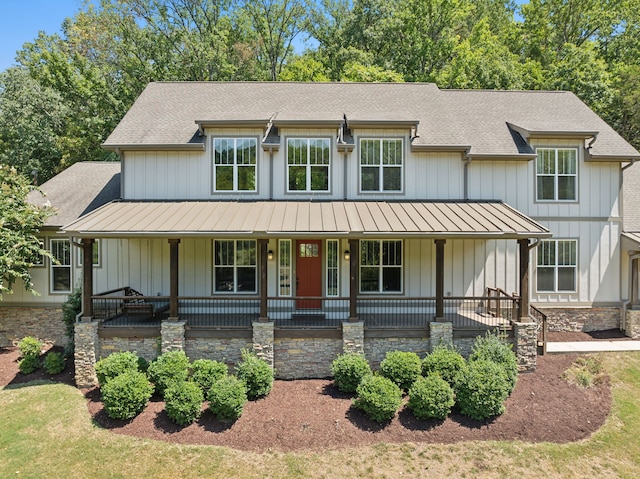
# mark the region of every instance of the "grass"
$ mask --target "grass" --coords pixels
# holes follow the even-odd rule
[[[605,425],[588,440],[564,445],[544,443],[532,444],[512,441],[496,442],[468,442],[446,445],[420,444],[378,444],[370,447],[323,452],[285,453],[270,451],[260,454],[210,446],[185,446],[122,436],[103,430],[91,423],[82,394],[74,388],[60,384],[36,383],[0,390],[0,478],[44,478],[52,476],[70,478],[182,478],[205,477],[228,478],[331,478],[350,477],[373,478],[421,477],[572,478],[592,477],[605,478],[640,478],[640,370],[640,353],[608,353],[601,356],[603,368],[611,377],[614,400],[612,411]]]

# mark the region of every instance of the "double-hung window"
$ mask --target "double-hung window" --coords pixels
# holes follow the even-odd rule
[[[257,290],[257,277],[256,240],[214,240],[214,276],[215,292],[219,293],[226,292],[232,293],[241,292],[248,292],[255,293]]]
[[[67,293],[71,292],[71,246],[68,239],[50,239],[50,250],[53,258],[51,262],[50,275],[51,292],[56,293]]]
[[[330,139],[314,138],[291,138],[287,140],[287,173],[288,191],[291,192],[329,191],[330,142]]]
[[[360,190],[363,192],[402,192],[403,160],[403,143],[401,139],[360,139]]]
[[[542,240],[537,249],[537,292],[572,292],[576,291],[577,268],[577,240]]]
[[[538,201],[577,201],[577,150],[574,148],[537,148],[536,173],[536,195]]]
[[[214,138],[214,160],[213,177],[214,191],[218,192],[231,191],[256,191],[257,138]]]
[[[402,241],[398,240],[364,240],[360,242],[360,292],[402,292]]]
[[[100,251],[100,239],[95,239],[92,245],[93,250],[92,251],[92,267],[100,267],[101,262]],[[78,248],[78,257],[77,266],[82,268],[83,262],[83,252],[82,248]]]

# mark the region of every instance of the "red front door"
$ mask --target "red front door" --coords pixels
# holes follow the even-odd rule
[[[296,296],[303,297],[318,297],[322,296],[322,240],[298,240],[296,243],[296,269],[297,273],[296,282]],[[321,300],[297,300],[296,305],[297,309],[317,309],[321,308]]]

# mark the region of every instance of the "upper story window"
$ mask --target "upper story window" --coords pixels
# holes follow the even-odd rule
[[[542,240],[537,249],[537,268],[536,275],[538,292],[572,292],[576,291],[577,266],[577,240]]]
[[[214,160],[213,177],[214,191],[256,191],[256,170],[257,148],[257,139],[253,138],[214,138]]]
[[[402,240],[362,240],[360,243],[360,292],[402,292]]]
[[[287,177],[288,191],[293,192],[300,191],[304,192],[315,191],[329,191],[330,139],[306,138],[291,138],[287,140]]]
[[[403,147],[403,143],[401,139],[360,139],[360,190],[363,192],[402,192]]]
[[[536,177],[537,185],[536,190],[537,200],[542,201],[577,201],[577,149],[573,148],[537,148],[536,173]]]
[[[69,239],[50,239],[50,249],[53,259],[51,262],[50,277],[51,292],[56,293],[67,293],[71,292],[71,247]]]

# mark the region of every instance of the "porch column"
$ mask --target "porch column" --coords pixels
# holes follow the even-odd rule
[[[441,239],[434,240],[436,248],[436,310],[435,319],[438,323],[444,321],[444,247],[447,240]]]
[[[267,268],[268,254],[267,250],[268,246],[268,239],[259,239],[258,241],[260,265],[260,305],[259,322],[268,322],[268,313],[267,308],[268,304],[267,299],[268,290],[267,283]]]
[[[178,319],[178,266],[178,246],[181,240],[172,238],[168,240],[170,247],[170,289],[169,312],[169,319],[174,321]]]
[[[518,316],[521,322],[529,322],[529,260],[530,256],[529,249],[529,239],[518,239],[520,258],[520,298]]]
[[[94,238],[83,238],[82,241],[83,267],[83,292],[82,317],[82,321],[91,321],[93,314],[93,305],[91,297],[93,294],[93,250]]]
[[[359,266],[359,239],[349,239],[350,258],[349,262],[350,268],[349,316],[349,321],[354,322],[358,321],[357,310],[357,301]]]

